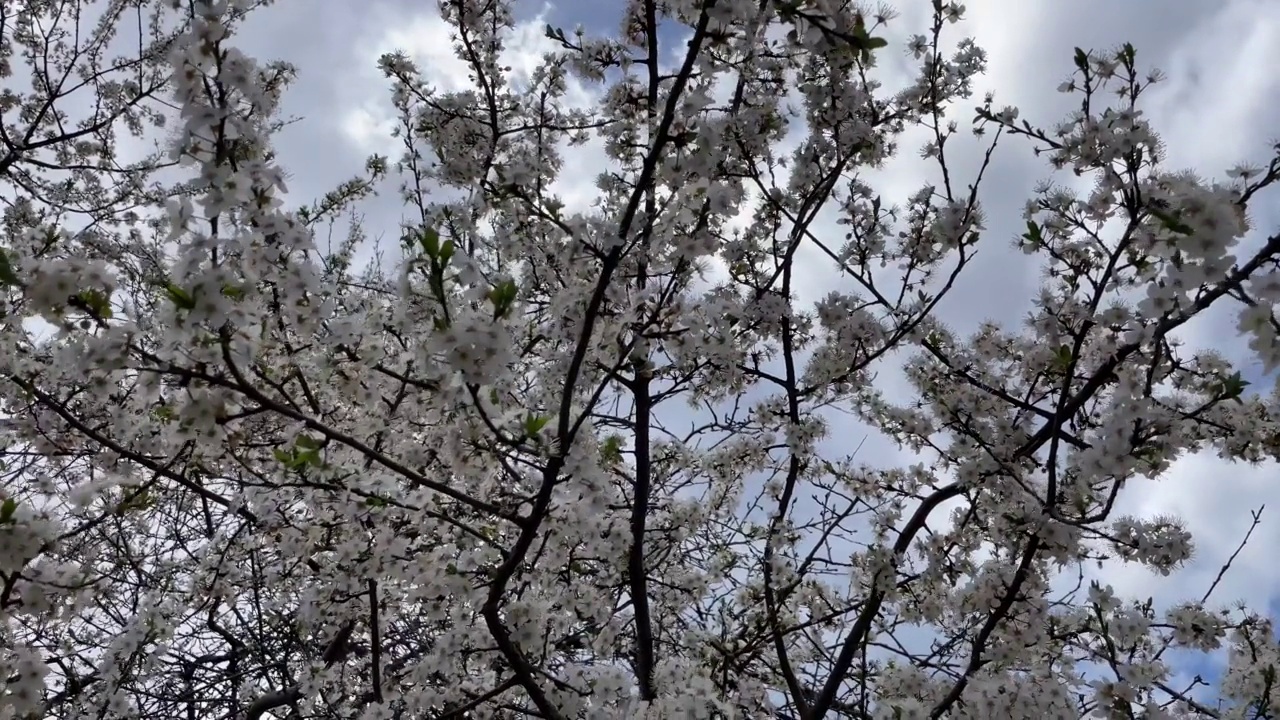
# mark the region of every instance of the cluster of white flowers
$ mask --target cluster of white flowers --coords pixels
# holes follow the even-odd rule
[[[1251,704],[1257,703],[1259,707],[1269,707],[1280,695],[1280,644],[1275,636],[1273,620],[1259,618],[1253,618],[1250,622],[1243,624],[1232,633],[1226,672],[1221,685],[1221,691],[1224,697],[1236,701],[1246,708]]]
[[[1165,620],[1171,627],[1173,641],[1181,646],[1212,651],[1218,647],[1226,632],[1227,624],[1219,614],[1209,611],[1199,604],[1189,603],[1171,608],[1166,614]]]
[[[1166,575],[1191,557],[1193,550],[1191,535],[1172,518],[1160,518],[1145,520],[1129,517],[1120,517],[1112,523],[1112,535],[1115,539],[1117,550],[1121,556],[1139,561]]]
[[[0,646],[0,675],[8,680],[0,696],[0,716],[8,720],[17,720],[41,711],[45,694],[45,678],[49,673],[49,668],[42,654],[38,649],[26,646],[12,646],[6,643]]]
[[[37,557],[47,545],[55,541],[59,532],[55,522],[33,509],[29,502],[19,502],[16,498],[0,495],[0,576],[8,576],[20,572],[29,562]]]
[[[1132,648],[1148,637],[1151,625],[1150,619],[1137,608],[1129,607],[1119,608],[1108,614],[1107,619],[1107,626],[1110,637],[1118,648]]]
[[[114,288],[114,277],[104,262],[85,258],[68,258],[46,261],[28,260],[24,263],[23,274],[30,279],[25,288],[24,298],[27,310],[59,324],[69,307],[75,309],[83,317],[104,314],[100,307],[95,307],[92,301],[86,301],[84,293],[93,292],[105,300]]]
[[[1053,165],[1097,180],[1087,194],[1046,184],[1027,205],[1021,246],[1049,268],[1023,327],[985,323],[966,337],[933,316],[987,234],[976,194],[952,192],[950,108],[968,101],[987,56],[971,39],[940,40],[965,6],[935,2],[932,31],[907,43],[917,74],[904,90],[887,94],[876,78],[893,12],[835,3],[627,2],[617,36],[546,27],[550,50],[515,80],[504,47],[519,27],[510,1],[441,3],[464,72],[449,89],[431,87],[418,63],[399,53],[382,57],[405,151],[305,208],[293,208],[271,143],[290,67],[261,63],[230,46],[252,1],[171,3],[183,29],[165,51],[179,120],[171,152],[190,179],[162,202],[140,186],[129,199],[158,213],[153,223],[121,212],[121,231],[64,232],[26,198],[5,211],[0,361],[6,445],[28,466],[5,467],[0,519],[1,720],[276,715],[377,719],[455,714],[606,720],[819,717],[927,718],[1240,717],[1271,698],[1280,651],[1268,622],[1198,601],[1160,612],[1103,584],[1058,597],[1054,578],[1106,556],[1172,574],[1193,555],[1193,538],[1175,518],[1116,517],[1116,496],[1160,476],[1179,455],[1209,447],[1250,461],[1276,455],[1277,401],[1248,394],[1234,364],[1210,353],[1189,357],[1171,333],[1212,306],[1241,302],[1240,327],[1265,365],[1279,364],[1280,239],[1246,244],[1245,202],[1276,175],[1233,171],[1228,184],[1164,170],[1161,140],[1137,101],[1148,80],[1129,49],[1076,55],[1077,74],[1062,89],[1090,94],[1082,109],[1046,132],[986,97],[974,133],[1026,136]],[[321,251],[315,228],[348,215],[392,172],[414,218],[394,265],[354,269],[368,247],[358,220],[338,248]],[[1232,655],[1218,715],[1169,690],[1169,646],[1210,653],[1227,640]],[[929,130],[922,155],[944,172],[896,206],[859,177],[891,155],[912,126]],[[867,467],[835,423],[846,412],[918,456],[909,467]],[[591,207],[570,206],[551,190],[571,167],[565,152],[592,139],[604,149]],[[837,264],[840,289],[818,288],[804,265],[819,256]],[[901,352],[909,400],[876,377]],[[672,66],[662,38],[673,23],[691,31]],[[814,224],[828,206],[847,235],[830,244]],[[572,101],[571,82],[598,89],[598,107]],[[23,323],[33,315],[59,323],[43,335]]]
[[[1047,675],[1021,677],[1000,675],[971,682],[965,693],[964,704],[957,717],[966,720],[999,717],[1034,718],[1040,717],[1061,720],[1078,718],[1078,710],[1073,704],[1070,692],[1057,678]]]

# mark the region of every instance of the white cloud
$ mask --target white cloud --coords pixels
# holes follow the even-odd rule
[[[391,135],[397,123],[390,113],[371,102],[351,109],[342,115],[341,128],[346,137],[364,153],[379,154],[390,157],[395,157],[397,153],[403,149],[403,145]]]
[[[1147,107],[1168,139],[1171,165],[1193,167],[1217,174],[1231,165],[1263,150],[1262,142],[1274,136],[1276,127],[1258,127],[1260,119],[1276,117],[1275,97],[1280,97],[1280,76],[1274,72],[1280,61],[1280,6],[1266,0],[1241,0],[1227,4],[1209,22],[1197,27],[1173,53],[1164,67],[1169,79],[1153,89]]]

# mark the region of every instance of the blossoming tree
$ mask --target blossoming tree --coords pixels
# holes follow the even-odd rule
[[[515,77],[500,56],[515,22],[505,0],[444,0],[440,5],[469,88],[442,93],[402,54],[383,57],[405,150],[312,205],[290,208],[270,144],[288,68],[260,65],[233,47],[234,28],[250,2],[173,2],[174,41],[159,41],[180,126],[169,141],[184,182],[111,195],[107,136],[147,81],[98,87],[108,118],[82,136],[53,134],[36,102],[5,95],[6,182],[0,344],[5,453],[0,505],[0,718],[797,718],[1272,718],[1280,649],[1266,615],[1204,599],[1163,612],[1102,585],[1060,582],[1104,557],[1175,573],[1192,553],[1192,539],[1177,519],[1116,516],[1121,492],[1140,492],[1180,454],[1212,448],[1226,458],[1257,462],[1276,454],[1277,400],[1252,393],[1227,358],[1180,347],[1177,330],[1216,305],[1239,309],[1240,329],[1265,367],[1280,365],[1274,304],[1280,300],[1280,235],[1251,232],[1245,208],[1280,175],[1280,154],[1210,181],[1163,167],[1164,150],[1140,108],[1151,82],[1132,48],[1076,54],[1069,92],[1080,110],[1044,131],[988,97],[969,113],[985,53],[971,41],[947,39],[964,6],[934,0],[932,24],[908,46],[919,72],[908,88],[888,93],[876,80],[889,13],[820,0],[628,0],[615,37],[546,28],[556,46],[528,77]],[[1028,200],[1020,247],[1048,268],[1026,327],[985,326],[963,337],[933,317],[978,248],[1008,239],[985,235],[977,175],[962,178],[946,157],[963,123],[993,152],[1006,138],[1095,183],[1088,193],[1048,186]],[[411,215],[398,252],[366,265],[358,225],[341,247],[321,252],[313,232],[386,178],[394,177]],[[864,181],[908,129],[924,129],[939,178],[896,205]],[[829,427],[834,412],[851,413],[920,456],[913,467],[869,467]],[[1212,703],[1173,683],[1169,649],[1213,650],[1226,644],[1231,662]],[[591,206],[574,209],[553,192],[572,145],[604,147]],[[801,250],[839,272],[839,290],[806,304]],[[904,359],[914,398],[886,397],[871,380],[878,367]],[[106,200],[81,230],[37,194]],[[29,1],[13,12],[27,30],[66,21],[56,3]],[[44,168],[37,149],[58,156],[71,180],[42,186],[16,167]],[[566,98],[570,77],[600,87],[600,105],[580,108]],[[107,34],[141,4],[111,1],[98,31]],[[10,107],[33,129],[16,140]]]

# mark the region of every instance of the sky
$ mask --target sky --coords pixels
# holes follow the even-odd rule
[[[1164,70],[1168,80],[1152,89],[1145,108],[1169,147],[1169,167],[1193,168],[1214,177],[1240,161],[1264,158],[1280,127],[1280,3],[1273,0],[1072,0],[969,0],[967,20],[950,33],[972,35],[989,54],[989,68],[978,89],[996,91],[996,107],[1013,103],[1031,122],[1048,127],[1063,117],[1075,100],[1054,90],[1070,73],[1073,47],[1106,50],[1128,41],[1137,48],[1139,64]],[[280,1],[255,15],[242,29],[236,44],[261,60],[284,59],[298,66],[301,76],[284,101],[285,114],[301,117],[276,139],[281,163],[290,173],[290,195],[300,201],[317,197],[360,170],[369,153],[396,154],[389,136],[389,85],[375,66],[380,53],[399,48],[414,58],[430,80],[445,88],[458,81],[460,64],[451,54],[447,32],[432,3],[421,0]],[[1259,610],[1280,605],[1280,565],[1273,560],[1280,543],[1280,473],[1273,463],[1249,468],[1202,454],[1181,458],[1165,477],[1130,490],[1120,511],[1142,515],[1169,513],[1185,518],[1197,541],[1197,559],[1183,571],[1165,579],[1131,566],[1107,566],[1097,574],[1126,596],[1153,596],[1160,607],[1201,595],[1245,533],[1251,511],[1270,501],[1259,528],[1219,588],[1218,600],[1244,600]],[[941,312],[956,329],[972,328],[981,320],[1018,321],[1038,281],[1037,270],[1010,245],[1022,226],[1021,211],[1036,182],[1049,177],[1047,165],[1032,154],[1029,142],[1004,140],[982,187],[988,227],[977,258]],[[546,47],[544,24],[612,31],[620,8],[614,0],[569,0],[548,4],[516,3],[522,24],[511,44],[510,63],[519,73]],[[881,53],[883,78],[888,87],[907,81],[906,36],[926,30],[929,2],[903,0],[887,35],[893,43]],[[1248,357],[1231,317],[1219,314],[1193,324],[1182,336],[1190,345],[1215,348],[1244,362],[1244,376],[1266,390],[1275,379],[1264,377]],[[877,173],[875,186],[888,198],[900,202],[923,183],[925,166],[915,158],[912,143],[904,141],[902,157]],[[371,233],[395,247],[402,212],[391,184],[381,196],[362,206]],[[858,457],[871,464],[900,464],[909,459],[886,441],[871,435]],[[804,269],[815,298],[839,286],[841,279],[812,257]],[[571,207],[590,202],[593,174],[581,173],[562,182],[560,189]],[[1265,230],[1280,227],[1280,214],[1273,193],[1252,210],[1255,227]],[[972,176],[979,155],[972,145],[952,158],[962,176]],[[587,146],[566,165],[587,168],[598,148]],[[861,440],[869,431],[852,426],[834,429],[833,436]],[[590,90],[576,87],[576,100],[590,102]],[[1182,668],[1189,674],[1213,669],[1199,664]],[[882,380],[889,386],[904,387],[890,372]]]

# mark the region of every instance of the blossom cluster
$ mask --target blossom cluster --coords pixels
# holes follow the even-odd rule
[[[1246,206],[1280,176],[1280,157],[1217,182],[1165,168],[1163,145],[1139,98],[1159,76],[1141,71],[1133,48],[1079,53],[1063,92],[1084,94],[1081,110],[1045,130],[985,97],[971,129],[980,148],[1017,135],[1052,166],[1094,179],[1091,191],[1045,184],[1026,205],[1019,246],[1047,267],[1023,325],[985,323],[965,336],[938,319],[958,277],[993,239],[977,190],[958,192],[956,107],[970,102],[987,55],[972,39],[949,37],[965,6],[935,1],[930,28],[905,47],[916,75],[897,92],[882,84],[892,11],[831,2],[627,1],[616,34],[547,27],[548,52],[516,77],[504,54],[519,15],[509,1],[444,0],[438,8],[467,77],[442,90],[404,53],[382,57],[403,149],[310,205],[297,206],[273,145],[291,67],[258,61],[235,47],[236,31],[256,2],[161,2],[153,10],[180,20],[162,61],[176,121],[167,145],[182,180],[161,190],[131,186],[115,225],[69,231],[39,197],[15,202],[4,212],[0,368],[5,462],[0,500],[0,719],[186,717],[663,719],[667,718],[1253,718],[1271,706],[1280,646],[1262,610],[1219,607],[1206,595],[1143,601],[1100,582],[1063,589],[1096,563],[1135,563],[1162,575],[1183,570],[1196,540],[1177,518],[1123,515],[1116,498],[1148,491],[1180,455],[1212,448],[1228,459],[1262,461],[1280,453],[1278,399],[1247,391],[1237,360],[1180,346],[1177,331],[1214,308],[1235,309],[1258,361],[1280,364],[1280,236],[1253,237]],[[941,171],[895,205],[861,176],[896,154],[909,129],[925,130],[921,155]],[[357,209],[387,181],[410,215],[398,248],[370,248]],[[1225,647],[1230,661],[1215,703],[1173,685],[1171,651],[1207,654]],[[914,456],[908,467],[868,464],[844,432],[850,416]],[[597,195],[582,207],[557,194],[566,173],[591,175]],[[590,142],[604,154],[596,168],[575,167],[568,154]],[[669,24],[689,31],[669,62]],[[572,103],[570,86],[599,98],[598,108]],[[347,235],[332,248],[316,239],[336,227]],[[820,288],[818,262],[839,282]]]

